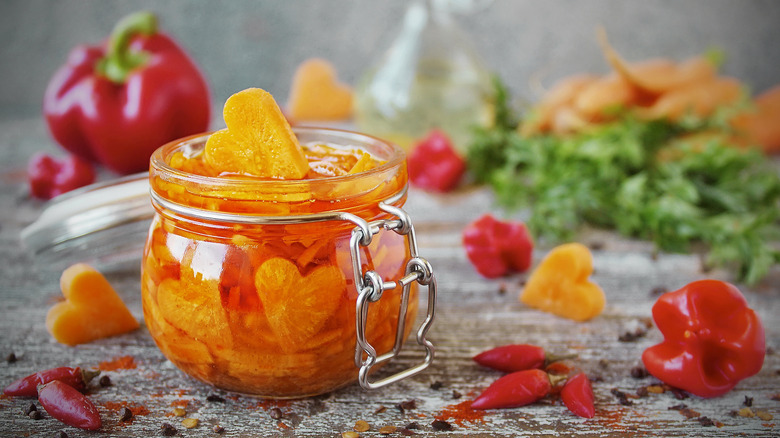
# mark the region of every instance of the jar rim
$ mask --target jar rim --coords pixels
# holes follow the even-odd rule
[[[359,173],[325,177],[313,179],[289,180],[279,179],[253,179],[224,176],[214,177],[187,172],[170,166],[167,159],[175,151],[185,147],[191,147],[205,142],[214,131],[196,134],[172,141],[158,148],[151,156],[151,169],[156,170],[166,175],[166,179],[186,181],[201,185],[225,187],[251,185],[261,191],[263,187],[273,187],[275,191],[288,189],[292,192],[300,191],[294,187],[309,187],[313,182],[327,184],[342,184],[376,175],[402,165],[406,159],[404,150],[399,146],[391,142],[370,135],[342,129],[319,127],[297,126],[292,128],[297,137],[308,136],[316,138],[330,137],[334,139],[341,140],[340,145],[360,147],[371,146],[383,148],[387,153],[387,157],[381,157],[383,163],[368,170]]]

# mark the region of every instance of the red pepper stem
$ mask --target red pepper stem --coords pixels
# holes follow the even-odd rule
[[[87,384],[101,373],[100,370],[86,370],[82,369],[81,371],[81,375],[85,385]]]
[[[567,380],[569,376],[563,375],[558,375],[548,374],[548,377],[550,381],[551,386],[554,387],[560,383]]]
[[[560,361],[565,360],[577,358],[578,356],[579,355],[575,354],[553,355],[546,355],[545,358],[545,364],[549,364]]]
[[[123,17],[115,26],[110,37],[106,56],[97,62],[96,69],[99,73],[115,83],[124,83],[130,72],[146,62],[149,55],[142,52],[132,52],[128,50],[132,38],[139,34],[149,36],[157,33],[157,17],[150,11],[140,11]]]

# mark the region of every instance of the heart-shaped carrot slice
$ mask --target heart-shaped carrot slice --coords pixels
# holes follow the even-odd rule
[[[89,265],[81,263],[70,266],[62,274],[60,284],[65,300],[53,306],[49,311],[46,318],[46,328],[58,342],[69,345],[76,345],[102,338],[126,333],[139,327],[138,323],[119,296],[103,275]]]
[[[281,179],[303,179],[309,170],[308,162],[302,149],[286,118],[272,96],[264,90],[257,88],[249,88],[233,95],[227,99],[223,111],[223,116],[227,127],[211,135],[205,146],[204,157],[207,164],[217,173],[229,173]]]
[[[559,246],[551,250],[545,258],[532,273],[525,286],[520,296],[520,300],[527,305],[535,308],[578,321],[588,320],[600,314],[604,307],[606,302],[604,293],[600,287],[588,279],[593,271],[593,262],[591,253],[584,245],[577,243],[567,243]]]
[[[288,104],[288,110],[293,120],[342,120],[351,117],[353,106],[353,95],[350,87],[338,82],[335,69],[328,61],[314,57],[302,63],[294,73]]]
[[[301,275],[296,265],[288,260],[277,257],[265,261],[258,269],[255,275],[256,288],[264,307],[268,322],[278,339],[283,340],[282,348],[286,351],[297,351],[312,343],[328,320],[342,303],[343,292],[346,285],[343,275],[339,269],[331,265],[319,266],[305,276]]]

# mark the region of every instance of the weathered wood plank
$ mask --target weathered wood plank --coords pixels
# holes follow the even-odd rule
[[[492,281],[482,279],[470,267],[460,245],[460,232],[465,224],[491,208],[491,198],[485,190],[467,189],[453,195],[437,196],[413,191],[407,204],[416,224],[421,254],[433,264],[440,284],[437,318],[430,336],[438,348],[435,362],[426,372],[388,388],[367,393],[354,385],[309,400],[269,401],[219,391],[186,377],[161,355],[145,328],[126,335],[71,348],[52,342],[43,323],[48,306],[59,296],[55,273],[35,264],[19,247],[18,232],[40,212],[41,205],[24,197],[23,166],[30,154],[46,141],[38,121],[0,122],[0,143],[7,145],[0,169],[3,186],[0,203],[0,360],[13,352],[19,357],[15,363],[0,362],[0,385],[37,370],[61,365],[104,366],[115,358],[132,357],[135,367],[103,372],[113,381],[108,388],[93,383],[89,396],[98,405],[105,424],[98,436],[159,436],[161,423],[171,423],[182,436],[213,437],[215,424],[224,427],[223,436],[336,436],[351,429],[356,420],[366,420],[373,428],[361,436],[378,436],[381,425],[403,427],[415,422],[420,428],[411,430],[421,436],[509,437],[514,436],[779,436],[780,402],[770,398],[780,392],[780,356],[771,352],[760,374],[740,383],[735,390],[720,398],[707,400],[696,397],[679,400],[670,392],[629,400],[632,405],[622,405],[612,389],[631,394],[656,380],[632,378],[630,370],[640,364],[641,351],[660,340],[660,333],[654,329],[633,342],[619,342],[619,335],[645,325],[656,296],[651,292],[658,287],[675,288],[705,276],[728,278],[726,272],[701,273],[698,256],[662,254],[653,258],[651,245],[596,231],[583,235],[581,241],[596,244],[594,280],[606,290],[608,305],[603,315],[588,323],[576,323],[527,308],[517,301],[523,275]],[[576,364],[593,377],[598,416],[588,421],[571,415],[559,402],[545,401],[524,408],[490,411],[469,420],[449,418],[453,431],[436,431],[430,424],[454,405],[468,401],[499,376],[474,364],[469,358],[488,347],[515,342],[537,343],[558,354],[577,353]],[[0,397],[0,436],[52,437],[62,429],[71,437],[96,435],[65,426],[45,415],[43,420],[31,420],[20,413],[31,401]],[[754,289],[742,289],[765,323],[768,345],[775,351],[780,334],[780,275],[776,271],[768,281]],[[113,274],[109,277],[140,321],[142,317],[137,269]],[[742,407],[746,397],[752,397],[754,409],[766,411],[775,417],[769,421],[732,415]],[[411,348],[380,372],[388,373],[416,363],[421,354]],[[199,418],[200,426],[187,431],[172,413],[175,407],[184,407],[188,417]],[[137,414],[129,424],[119,421],[119,408],[129,405]],[[675,407],[683,403],[701,416],[688,419]],[[701,424],[703,416],[719,423],[720,427]],[[206,400],[209,395],[220,395],[225,402]],[[536,262],[544,255],[544,247],[535,251]],[[281,419],[271,418],[275,407],[281,411]],[[401,411],[396,405],[415,400]],[[400,429],[390,436],[401,436]]]

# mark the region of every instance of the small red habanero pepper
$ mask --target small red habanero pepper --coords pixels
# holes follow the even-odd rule
[[[409,178],[412,184],[417,187],[434,192],[449,192],[456,187],[466,169],[466,163],[454,149],[448,137],[442,132],[438,130],[432,130],[428,136],[416,145],[410,152],[407,159],[407,163]]]
[[[721,396],[731,390],[738,382],[759,372],[763,364],[765,353],[765,333],[761,321],[755,312],[747,306],[745,298],[737,288],[728,283],[715,280],[703,280],[693,282],[678,290],[661,295],[653,307],[652,312],[655,323],[664,336],[664,341],[645,350],[642,356],[643,363],[648,372],[665,383],[705,398]]]
[[[60,381],[56,380],[43,385],[38,388],[38,399],[40,403],[49,415],[67,425],[87,430],[97,430],[103,425],[97,409],[91,401],[76,389]]]
[[[57,71],[50,82],[44,97],[43,112],[52,136],[64,149],[86,160],[99,163],[120,174],[139,172],[148,169],[150,156],[155,149],[172,140],[207,130],[210,119],[210,93],[204,78],[192,60],[172,39],[157,30],[156,16],[149,12],[139,12],[128,16],[118,22],[105,47],[77,46],[70,54],[66,64]]]
[[[13,382],[4,389],[4,394],[10,396],[34,397],[38,395],[38,386],[57,380],[61,381],[79,391],[84,391],[88,383],[101,372],[84,370],[79,367],[58,367],[38,372],[17,380]]]
[[[507,222],[499,221],[489,214],[486,214],[467,226],[462,233],[463,244],[467,255],[472,264],[481,275],[487,278],[497,278],[513,272],[524,272],[530,267],[532,260],[533,242],[523,222]]]

